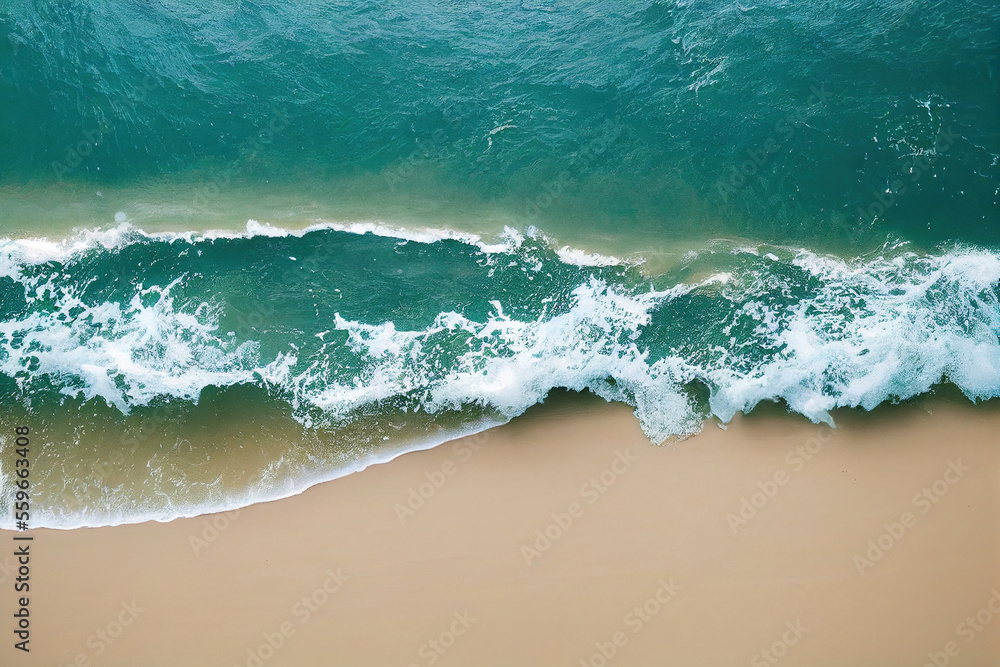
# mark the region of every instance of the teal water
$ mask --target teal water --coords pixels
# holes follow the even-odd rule
[[[182,175],[197,184],[176,203],[209,210],[219,193],[237,184],[299,184],[343,194],[346,183],[372,175],[366,196],[437,192],[443,209],[471,201],[495,203],[533,222],[600,227],[612,235],[651,228],[670,237],[696,231],[780,243],[880,246],[889,234],[931,246],[943,241],[996,242],[1000,141],[1000,13],[992,0],[837,0],[803,3],[508,0],[494,3],[330,2],[292,3],[114,2],[13,3],[0,13],[1,183],[89,182],[95,190],[122,187],[156,177]]]
[[[692,434],[709,418],[725,420],[771,400],[818,422],[843,405],[869,409],[952,385],[976,402],[1000,394],[1000,8],[984,1],[672,2],[312,3],[19,3],[0,14],[0,348],[0,409],[48,430],[43,459],[60,470],[45,477],[39,521],[61,527],[177,516],[281,495],[395,452],[509,420],[561,387],[629,403],[652,442]],[[163,426],[165,413],[191,425],[119,455],[121,439],[145,420]],[[240,413],[271,416],[240,436],[261,446],[250,459],[205,420],[237,424]],[[244,477],[225,478],[225,461],[247,468]]]

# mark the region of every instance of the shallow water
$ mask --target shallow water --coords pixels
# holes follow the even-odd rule
[[[950,384],[974,401],[1000,396],[1000,11],[990,2],[876,1],[793,3],[538,1],[489,5],[205,3],[21,5],[0,10],[0,110],[0,403],[5,443],[15,424],[28,422],[39,434],[37,521],[63,527],[179,516],[276,497],[401,451],[510,420],[561,387],[631,404],[652,442],[697,432],[703,423],[776,401],[817,422],[841,406],[870,409]]]

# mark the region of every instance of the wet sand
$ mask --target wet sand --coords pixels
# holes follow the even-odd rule
[[[973,667],[1000,664],[1000,409],[938,401],[879,409],[875,414],[840,413],[836,431],[777,413],[736,418],[725,431],[710,423],[700,435],[670,446],[652,447],[627,407],[578,397],[540,406],[506,426],[422,452],[411,453],[289,498],[229,513],[174,521],[66,531],[32,530],[29,654],[14,649],[14,533],[2,532],[0,615],[6,619],[0,658],[3,665],[198,666],[426,665],[495,666],[799,665],[812,667],[946,664]]]

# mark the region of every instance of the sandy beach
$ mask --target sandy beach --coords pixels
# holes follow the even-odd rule
[[[157,523],[65,531],[31,530],[30,654],[13,648],[14,533],[4,532],[2,617],[8,619],[1,661],[6,665],[195,666],[428,665],[623,665],[955,666],[983,667],[1000,661],[1000,410],[941,401],[883,408],[873,414],[839,413],[836,431],[777,413],[736,418],[725,431],[710,423],[701,434],[675,445],[652,447],[627,407],[585,397],[563,397],[487,433],[416,453],[310,489],[301,495],[224,514]]]
[[[1000,667],[1000,1],[762,2],[644,0],[468,2],[115,2],[0,2],[0,588],[0,667]]]

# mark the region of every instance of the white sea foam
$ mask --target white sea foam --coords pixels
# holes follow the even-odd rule
[[[64,393],[106,401],[125,410],[163,396],[195,401],[204,387],[263,382],[291,398],[299,416],[318,410],[332,419],[344,419],[360,408],[403,397],[430,414],[479,404],[503,422],[522,413],[559,386],[632,404],[643,429],[653,441],[697,432],[710,413],[724,422],[764,401],[783,400],[789,408],[815,421],[832,423],[831,410],[849,405],[871,409],[881,403],[923,394],[942,381],[951,381],[974,400],[1000,396],[1000,255],[983,249],[959,248],[933,257],[908,252],[875,259],[847,261],[802,250],[744,253],[751,263],[716,271],[697,282],[644,292],[590,277],[573,289],[571,299],[530,319],[515,318],[511,304],[495,299],[492,314],[478,322],[459,312],[441,312],[427,328],[404,331],[396,322],[354,322],[338,315],[322,328],[347,333],[347,347],[362,364],[345,376],[332,335],[319,338],[320,354],[300,355],[296,347],[264,359],[255,341],[238,342],[217,332],[217,313],[210,304],[179,306],[171,295],[182,278],[165,287],[147,288],[126,303],[86,304],[52,279],[34,278],[35,297],[56,302],[56,308],[0,324],[0,372],[16,378],[47,376],[58,381]],[[718,329],[749,321],[754,335],[690,356],[679,342],[652,352],[644,336],[657,326],[653,321],[693,294],[733,304]],[[23,243],[7,255],[17,268],[93,242],[112,248],[135,231],[124,229],[67,244]],[[63,526],[149,519],[163,520],[207,509],[160,507],[139,512],[49,520]],[[257,489],[210,508],[215,511],[295,492],[334,473],[315,471],[276,490]],[[520,250],[529,237],[511,231],[499,245],[487,249],[495,259]],[[696,381],[709,389],[708,413],[685,388]],[[276,228],[253,228],[246,233],[280,235]]]
[[[31,377],[47,377],[60,383],[62,394],[90,399],[97,397],[127,413],[135,405],[145,405],[160,395],[195,401],[206,386],[226,386],[253,381],[259,377],[274,381],[282,379],[281,364],[287,360],[284,356],[265,366],[257,368],[257,343],[249,340],[238,344],[217,336],[214,316],[209,305],[204,303],[193,312],[176,308],[171,293],[181,278],[167,286],[143,289],[127,303],[106,302],[91,307],[68,290],[48,283],[39,287],[38,298],[53,298],[58,306],[51,312],[34,312],[24,318],[0,322],[0,372],[22,382]]]
[[[697,379],[710,387],[712,412],[724,421],[762,401],[782,399],[794,410],[816,421],[830,421],[829,410],[843,406],[873,407],[884,400],[913,397],[948,379],[974,399],[995,396],[1000,388],[1000,312],[994,287],[1000,279],[1000,257],[987,251],[969,249],[934,257],[908,255],[857,264],[800,250],[791,263],[820,280],[816,292],[779,311],[773,303],[748,296],[745,291],[775,277],[718,272],[693,285],[679,285],[667,291],[631,294],[595,279],[575,289],[570,311],[523,322],[506,315],[500,302],[487,322],[474,322],[458,313],[441,313],[431,327],[421,331],[399,331],[394,323],[349,322],[337,315],[334,327],[349,332],[348,345],[367,360],[363,374],[344,379],[331,376],[329,364],[311,359],[303,368],[293,350],[272,359],[261,359],[255,341],[236,342],[216,331],[216,314],[208,303],[195,310],[175,308],[171,292],[178,280],[165,288],[148,288],[125,303],[88,304],[48,283],[38,286],[38,296],[57,299],[57,309],[0,324],[4,344],[0,370],[11,377],[46,376],[61,381],[63,393],[89,398],[100,397],[124,411],[162,396],[195,401],[205,387],[260,382],[290,390],[299,402],[341,417],[360,407],[419,390],[425,392],[421,407],[430,412],[470,404],[487,405],[510,417],[519,414],[555,387],[590,390],[604,397],[632,402],[651,439],[692,432],[700,416],[682,399],[682,385]],[[701,366],[681,357],[652,359],[634,344],[655,309],[681,294],[712,286],[740,302],[741,311],[758,322],[756,346],[777,350],[748,367],[734,349]],[[434,351],[439,333],[463,328],[480,341],[443,373]],[[524,239],[513,235],[508,242],[516,248]]]
[[[488,241],[478,234],[454,230],[424,227],[406,228],[375,221],[344,222],[323,220],[301,228],[286,228],[249,219],[244,230],[167,231],[148,232],[116,217],[116,227],[80,230],[67,237],[58,239],[36,238],[0,239],[0,277],[19,278],[19,266],[65,261],[93,249],[117,250],[133,243],[156,241],[171,243],[182,242],[193,244],[208,241],[269,237],[273,238],[300,237],[310,233],[329,230],[359,235],[367,234],[409,242],[430,244],[450,240],[475,246],[486,255],[511,253],[520,248],[526,236],[514,228],[506,227],[495,241]],[[555,240],[545,236],[532,226],[527,232],[527,237],[540,240],[550,245],[564,263],[581,266],[605,266],[630,264],[626,260],[565,245],[557,248]]]
[[[487,322],[473,323],[455,313],[444,314],[446,321],[492,343],[466,353],[442,380],[419,362],[439,326],[420,332],[398,332],[391,323],[376,326],[339,320],[338,327],[349,331],[353,346],[366,346],[369,357],[379,361],[365,390],[380,398],[427,386],[423,408],[433,411],[479,402],[512,417],[542,399],[552,387],[590,390],[609,399],[631,402],[651,440],[698,431],[702,417],[685,396],[682,385],[697,380],[711,388],[710,411],[724,422],[764,401],[783,399],[791,409],[815,421],[832,422],[830,411],[838,407],[873,408],[884,401],[909,398],[926,392],[941,381],[951,381],[974,400],[1000,396],[1000,311],[995,290],[1000,277],[1000,257],[985,251],[960,251],[937,258],[904,257],[901,266],[894,261],[851,263],[802,251],[793,262],[823,280],[816,293],[783,310],[771,303],[748,299],[741,304],[744,312],[758,321],[756,352],[773,348],[748,371],[737,350],[724,351],[715,362],[697,364],[676,355],[650,360],[647,352],[630,343],[648,323],[651,312],[674,297],[711,284],[728,289],[733,282],[756,286],[761,279],[719,272],[696,285],[680,285],[667,292],[629,295],[596,280],[576,289],[570,312],[525,323],[505,316],[500,308]]]
[[[973,400],[1000,397],[1000,309],[996,290],[1000,275],[1000,256],[983,250],[960,250],[938,257],[901,256],[890,260],[850,263],[801,250],[792,262],[822,280],[818,293],[776,316],[768,304],[752,303],[744,307],[757,310],[769,343],[780,350],[747,374],[723,366],[706,373],[713,388],[711,411],[726,422],[737,412],[749,410],[763,400],[785,399],[789,407],[815,421],[832,422],[829,412],[836,407],[862,407],[869,410],[886,400],[907,399],[927,392],[936,384],[949,379]]]
[[[303,471],[295,476],[281,475],[274,470],[282,465],[280,461],[261,473],[257,482],[238,492],[225,492],[212,484],[201,483],[211,499],[194,503],[174,500],[171,494],[176,490],[173,481],[162,479],[164,467],[149,466],[156,476],[156,486],[162,490],[157,496],[158,503],[136,504],[135,499],[120,488],[100,488],[98,502],[83,509],[68,509],[62,506],[50,508],[34,507],[31,526],[64,530],[140,523],[150,521],[164,522],[214,513],[230,512],[258,503],[270,502],[297,495],[315,485],[362,471],[370,466],[388,462],[406,453],[430,449],[445,442],[477,434],[495,426],[503,424],[505,420],[480,419],[461,429],[442,431],[434,435],[402,443],[362,457],[340,466]],[[0,468],[0,500],[12,504],[13,487],[6,485]],[[78,497],[88,490],[76,484],[64,491],[70,497]],[[0,519],[0,530],[15,530],[13,516]]]
[[[625,264],[625,262],[617,257],[588,252],[567,246],[564,246],[556,250],[558,256],[563,263],[579,266],[608,266]]]

